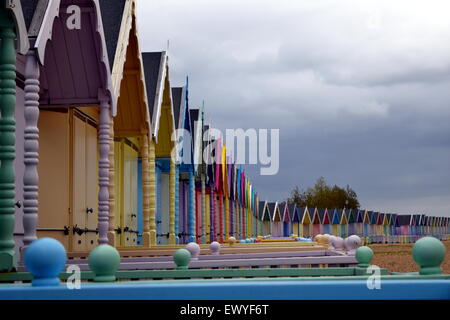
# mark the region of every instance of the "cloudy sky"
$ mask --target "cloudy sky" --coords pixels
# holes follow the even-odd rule
[[[142,0],[137,4],[142,51],[162,51],[169,47],[172,86],[183,85],[185,76],[189,74],[191,106],[198,106],[205,100],[206,120],[217,128],[280,128],[280,170],[276,176],[260,176],[257,165],[248,169],[258,193],[268,200],[284,200],[294,186],[309,187],[321,175],[330,183],[344,186],[348,184],[356,191],[363,208],[397,213],[421,213],[450,216],[450,20],[448,16],[450,5],[449,1],[360,1],[213,0]]]

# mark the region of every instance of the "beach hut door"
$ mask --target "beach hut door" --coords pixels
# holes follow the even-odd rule
[[[72,194],[73,200],[73,219],[72,224],[74,229],[72,246],[74,251],[81,251],[90,250],[97,246],[97,241],[98,235],[97,231],[98,221],[98,168],[97,129],[94,122],[79,112],[74,111],[73,122],[73,190]]]

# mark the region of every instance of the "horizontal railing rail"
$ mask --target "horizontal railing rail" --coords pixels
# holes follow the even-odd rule
[[[327,250],[320,251],[295,251],[273,252],[249,253],[219,254],[214,255],[212,254],[207,254],[199,255],[198,260],[213,260],[236,259],[247,259],[268,258],[291,257],[323,256],[336,256],[345,255],[345,253],[343,252]],[[151,262],[170,261],[174,258],[170,255],[171,256],[143,257],[128,257],[122,258],[122,262]],[[68,261],[71,264],[80,264],[87,263],[87,259],[72,259]],[[174,250],[172,254],[176,251]]]
[[[310,281],[310,279],[303,281],[296,279],[254,279],[236,280],[232,279],[220,280],[190,280],[147,282],[119,282],[111,284],[98,284],[92,283],[82,284],[80,289],[70,289],[63,285],[55,287],[32,287],[28,284],[12,286],[0,286],[0,300],[44,300],[48,299],[57,300],[75,300],[79,299],[88,300],[113,300],[117,299],[124,300],[240,300],[397,300],[412,299],[427,300],[431,299],[438,300],[450,299],[450,280],[398,280],[382,281],[380,290],[370,287],[366,279],[337,281],[333,280]]]
[[[317,257],[292,257],[270,258],[246,259],[205,260],[192,260],[189,264],[189,268],[221,268],[244,267],[271,267],[292,266],[296,267],[310,265],[319,265],[328,266],[332,265],[337,266],[349,266],[356,265],[357,262],[354,256],[321,256]],[[119,270],[145,270],[168,269],[174,269],[178,266],[172,261],[158,261],[156,262],[122,262],[119,267]],[[89,264],[78,264],[81,270],[85,271],[89,270]],[[20,267],[19,270],[24,272],[24,267]]]

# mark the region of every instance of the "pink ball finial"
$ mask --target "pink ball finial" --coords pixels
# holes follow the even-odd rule
[[[211,243],[210,246],[211,255],[219,255],[220,245],[220,243],[216,241],[215,241]]]
[[[185,247],[191,254],[191,260],[198,260],[198,257],[200,253],[200,247],[197,243],[193,242],[189,242]]]
[[[340,237],[335,237],[333,240],[333,247],[337,250],[343,250],[344,248],[344,239]]]

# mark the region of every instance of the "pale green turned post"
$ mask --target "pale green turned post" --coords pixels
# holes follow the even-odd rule
[[[412,252],[413,258],[416,264],[420,266],[419,275],[434,275],[442,273],[442,269],[440,266],[444,260],[446,252],[446,248],[441,241],[433,237],[425,237],[420,239],[414,244]]]
[[[15,220],[14,216],[15,210],[15,171],[14,167],[15,151],[15,120],[14,116],[16,100],[15,80],[16,76],[16,53],[14,41],[16,37],[14,20],[10,11],[6,9],[6,1],[1,1],[0,14],[0,272],[8,272],[16,269],[17,263],[17,259],[14,249],[14,228]]]
[[[121,260],[119,252],[113,247],[109,245],[103,244],[98,246],[91,251],[88,258],[88,262],[91,270],[95,274],[94,281],[97,282],[112,282],[116,281],[116,273],[120,265],[120,260]]]
[[[174,262],[177,266],[177,270],[184,270],[188,269],[188,266],[190,262],[191,258],[191,253],[186,249],[178,249],[173,255],[173,260]]]
[[[358,262],[359,263],[356,267],[363,268],[368,268],[373,258],[373,253],[372,249],[366,246],[361,246],[356,250],[355,254],[355,258]]]

